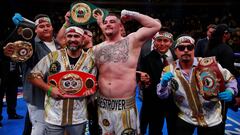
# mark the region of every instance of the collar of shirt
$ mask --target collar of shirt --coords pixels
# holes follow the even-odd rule
[[[168,48],[168,51],[164,54],[168,57],[172,57],[170,56],[172,55],[170,50]]]
[[[182,69],[181,71],[181,67],[179,63],[179,60],[176,60],[176,64],[177,62],[176,67],[178,69],[180,69],[181,73],[182,73],[186,80],[190,81],[192,74],[193,68],[191,70],[190,74],[185,73]],[[199,64],[198,63],[197,58],[194,57],[194,61],[192,67],[195,67]]]
[[[151,43],[151,52],[153,50],[154,44],[154,40],[152,38]]]
[[[198,65],[198,61],[196,57],[194,57],[194,61],[192,67],[196,67]],[[181,69],[181,67],[179,63],[179,59],[177,59],[176,62],[176,67],[177,69]]]
[[[172,55],[170,50],[168,49],[169,50],[165,53],[164,54],[160,53],[158,53],[162,56],[165,55],[166,57],[170,57]]]
[[[166,55],[166,60],[170,63],[172,63],[174,61],[173,56],[169,48],[168,50],[165,54],[161,54],[160,52],[161,57],[162,55]],[[162,60],[163,62],[163,59]]]

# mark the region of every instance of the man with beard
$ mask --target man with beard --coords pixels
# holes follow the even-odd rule
[[[193,38],[185,35],[186,36],[181,36],[177,39],[175,47],[175,53],[179,59],[163,69],[165,73],[162,76],[161,80],[157,87],[157,93],[160,98],[165,98],[172,94],[173,94],[174,100],[179,110],[178,115],[176,122],[176,129],[175,131],[177,135],[192,135],[196,127],[199,135],[203,135],[222,134],[222,123],[221,104],[220,100],[227,102],[231,101],[234,95],[236,95],[238,91],[237,88],[237,82],[233,75],[226,69],[221,67],[221,66],[215,59],[215,57],[199,58],[194,57],[194,42],[195,42]]]
[[[84,53],[83,48],[83,38],[84,30],[78,27],[72,26],[65,29],[65,34],[67,46],[66,48],[50,53],[46,56],[34,67],[29,76],[29,79],[32,84],[40,88],[47,93],[45,100],[45,113],[46,115],[45,120],[47,124],[46,134],[63,135],[65,130],[71,135],[84,135],[87,120],[86,97],[67,98],[63,95],[67,94],[61,91],[57,87],[50,85],[43,80],[49,76],[65,71],[74,70],[89,73],[95,76],[96,75],[96,71],[92,49],[88,49],[88,53]],[[66,89],[68,86],[72,88],[79,83],[74,83],[74,80],[70,80],[69,79],[70,83],[66,83]]]
[[[97,114],[96,100],[95,96],[90,96],[88,97],[87,98],[87,108],[89,124],[89,128],[90,134],[97,134],[98,130],[94,130],[99,128],[98,127]],[[72,26],[69,19],[70,17],[70,12],[68,11],[65,15],[65,22],[62,27],[59,31],[57,35],[57,38],[60,43],[64,46],[66,45],[66,41],[65,32],[68,27]],[[93,47],[93,34],[90,30],[86,29],[84,29],[83,40],[83,44],[82,48],[86,54],[89,50],[91,54],[92,49],[88,49]]]
[[[62,46],[66,46],[66,39],[65,34],[64,34],[67,28],[71,26],[73,26],[75,25],[71,24],[69,19],[70,17],[70,13],[69,11],[65,14],[64,19],[65,17],[65,22],[57,34],[57,40]],[[83,42],[83,49],[86,53],[88,50],[88,49],[93,47],[93,33],[89,30],[88,29],[84,29]]]
[[[98,84],[99,88],[98,105],[98,115],[100,128],[103,134],[139,134],[139,126],[138,113],[136,107],[135,101],[136,85],[136,69],[139,55],[142,47],[145,42],[153,37],[155,33],[159,31],[161,27],[160,23],[154,19],[146,15],[133,11],[121,10],[121,19],[120,21],[119,17],[113,14],[109,14],[104,20],[101,28],[105,37],[105,41],[98,45],[94,46],[94,52],[97,66],[99,71]],[[131,19],[138,21],[142,26],[137,31],[130,34],[125,37],[122,36],[123,25],[121,21],[126,21]]]

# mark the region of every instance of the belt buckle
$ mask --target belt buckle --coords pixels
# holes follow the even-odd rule
[[[96,78],[94,75],[87,73],[79,71],[75,71],[71,70],[70,71],[66,71],[57,73],[49,76],[48,79],[48,84],[54,86],[58,87],[60,93],[65,93],[64,96],[64,97],[68,98],[72,98],[83,97],[91,95],[95,93],[96,91]]]

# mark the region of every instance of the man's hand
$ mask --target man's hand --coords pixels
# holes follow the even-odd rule
[[[219,99],[225,101],[225,102],[229,102],[232,101],[233,97],[233,94],[231,90],[227,89],[224,91],[219,93],[218,95]]]
[[[103,19],[103,15],[98,12],[95,12],[93,15],[95,19],[96,17],[97,23],[102,23]]]
[[[12,54],[13,56],[14,51],[14,47],[12,46],[15,44],[11,43],[8,43],[4,48],[4,55],[10,57]]]
[[[138,12],[126,10],[125,9],[121,11],[121,19],[124,24],[125,22],[133,19],[133,17],[135,17],[139,15],[139,13]]]
[[[164,73],[160,82],[161,86],[163,87],[167,87],[168,83],[174,76],[171,72],[166,72],[165,75]]]
[[[161,85],[160,87],[161,84],[158,84],[157,87],[157,94],[160,99],[164,99],[168,98],[169,95],[171,91],[169,91],[163,88],[164,89],[160,89]]]
[[[150,77],[147,73],[139,71],[136,71],[136,73],[140,75],[140,82],[143,83],[144,88],[150,87],[148,86],[151,84]],[[141,83],[141,85],[142,85],[142,84]]]
[[[95,12],[93,15],[97,22],[98,26],[102,29],[104,28],[102,28],[103,26],[103,15],[98,12]]]
[[[65,14],[64,19],[65,17],[65,24],[68,26],[72,25],[70,24],[70,20],[69,19],[71,15],[70,16],[70,11],[69,11]]]
[[[12,18],[12,20],[17,27],[20,23],[21,22],[23,21],[23,18],[21,14],[17,13],[15,13],[15,14]]]
[[[52,90],[50,95],[54,98],[56,99],[60,99],[64,98],[64,94],[66,93],[60,93],[58,88],[56,87],[52,87]]]

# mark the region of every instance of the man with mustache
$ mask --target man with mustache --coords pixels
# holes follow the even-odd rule
[[[95,96],[89,96],[87,100],[87,108],[89,124],[89,130],[90,134],[98,134],[96,129],[98,129],[97,112],[96,102]],[[71,26],[75,26],[70,22],[70,13],[69,11],[65,14],[64,19],[65,17],[65,22],[62,27],[59,31],[57,35],[57,39],[64,47],[67,44],[65,34],[64,34],[67,28]],[[88,51],[92,52],[92,49],[89,49],[93,47],[93,33],[88,29],[84,29],[84,33],[83,35],[84,39],[83,40],[83,44],[82,48],[85,53],[88,53]]]
[[[101,28],[105,37],[105,41],[98,45],[94,46],[94,50],[96,61],[97,67],[99,71],[98,84],[99,88],[98,105],[99,123],[102,134],[139,134],[139,126],[138,113],[136,107],[135,101],[136,85],[136,69],[139,55],[142,47],[145,42],[153,37],[161,28],[161,24],[154,19],[146,15],[133,11],[121,10],[121,20],[117,15],[109,14],[103,21]],[[132,19],[137,21],[143,26],[136,31],[126,36],[124,38],[122,34],[123,25],[120,21],[126,21]]]
[[[66,44],[66,48],[50,53],[46,56],[34,67],[29,76],[29,79],[32,84],[38,87],[43,91],[47,93],[45,99],[45,120],[47,124],[46,131],[45,133],[51,135],[63,135],[65,130],[67,131],[69,135],[84,135],[87,122],[87,117],[86,98],[84,97],[68,98],[64,96],[70,90],[86,85],[81,83],[81,79],[76,77],[72,78],[68,77],[60,77],[60,80],[65,80],[60,85],[67,91],[59,91],[58,87],[50,85],[44,81],[49,75],[53,75],[65,71],[74,70],[89,73],[95,76],[97,71],[96,70],[93,54],[93,50],[90,48],[87,53],[84,52],[83,47],[84,45],[83,40],[84,30],[78,27],[70,26],[65,30]]]
[[[173,95],[175,103],[179,109],[178,116],[176,122],[176,127],[175,131],[177,135],[192,135],[196,127],[199,135],[203,135],[222,134],[222,123],[221,104],[220,100],[227,102],[231,101],[234,96],[238,91],[237,86],[237,82],[233,75],[226,69],[221,67],[221,66],[215,59],[215,57],[199,58],[194,57],[194,48],[195,42],[193,38],[187,35],[183,35],[178,38],[176,42],[175,48],[175,52],[178,58],[178,60],[168,66],[164,68],[164,72],[162,76],[161,80],[157,87],[157,93],[159,97],[163,99],[169,96],[169,95]]]

